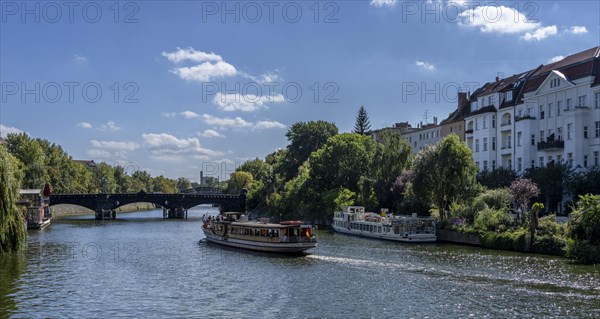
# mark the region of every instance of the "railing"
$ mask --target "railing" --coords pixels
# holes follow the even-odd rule
[[[473,133],[473,129],[469,129],[465,131],[465,134],[472,134]]]
[[[556,140],[552,141],[546,141],[538,142],[537,145],[537,149],[539,150],[552,149],[564,149],[564,141],[562,140]]]
[[[535,116],[529,115],[523,115],[521,116],[516,116],[515,118],[515,122],[523,120],[532,119],[536,119]]]
[[[501,123],[501,127],[513,125],[512,124],[509,120],[509,122]]]

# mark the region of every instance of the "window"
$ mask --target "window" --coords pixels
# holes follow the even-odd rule
[[[557,138],[558,140],[562,140],[562,134],[563,132],[562,127],[558,127],[560,128],[557,128]]]
[[[551,80],[550,85],[551,88],[555,88],[559,86],[560,86],[560,80],[559,78],[555,78]]]
[[[549,164],[553,161],[552,156],[548,156],[547,159],[547,163]]]
[[[479,130],[479,121],[477,117],[475,120],[475,130]]]
[[[532,116],[534,116],[534,109],[535,108],[532,107],[528,108],[527,113],[527,115]]]
[[[494,128],[496,127],[496,116],[494,115],[492,115],[492,121],[491,125],[493,129]]]
[[[596,121],[598,122],[595,122],[595,138],[600,138],[600,121]]]
[[[544,157],[542,156],[543,157],[539,157],[539,167],[544,167]]]
[[[586,126],[584,126],[583,131],[583,135],[586,140],[588,137],[588,127]]]
[[[483,118],[483,129],[486,129],[487,127],[487,116],[484,115]]]
[[[572,165],[573,161],[573,153],[568,153],[567,156],[567,160],[569,165]]]
[[[566,99],[566,103],[565,110],[571,110],[572,106],[572,100],[573,99],[570,98]]]
[[[475,152],[479,152],[479,139],[476,139],[475,142]]]
[[[554,104],[550,103],[548,105],[548,118],[552,118],[552,115],[553,105]]]
[[[545,131],[540,131],[540,137],[539,135],[540,141],[540,142],[544,142],[545,138]]]
[[[522,169],[522,158],[518,157],[520,158],[517,158],[517,171],[521,171]]]
[[[483,151],[487,151],[488,145],[488,138],[483,138]]]
[[[595,151],[594,154],[594,166],[599,166],[600,164],[600,153],[599,151]]]
[[[507,168],[512,169],[512,160],[510,159],[508,159],[507,166]]]
[[[544,107],[545,106],[541,105],[539,107],[539,113],[540,119],[544,119],[545,112],[544,111]]]
[[[578,101],[579,107],[585,107],[586,105],[587,95],[582,95],[584,96],[579,96]]]
[[[599,109],[600,107],[600,92],[595,92],[594,95],[594,107],[595,109]]]
[[[473,101],[472,103],[471,101],[471,112],[473,112],[477,110],[478,110],[478,103],[477,101]]]
[[[567,124],[567,139],[570,140],[572,139],[572,123],[568,123],[570,124]]]
[[[491,144],[491,150],[494,151],[496,150],[496,137],[492,137]]]
[[[534,146],[535,146],[535,134],[532,134],[531,137],[531,145]]]
[[[557,162],[561,163],[562,161],[562,155],[557,155]]]
[[[511,147],[511,143],[512,139],[510,135],[508,135],[507,138],[507,145],[510,150]]]
[[[479,162],[477,162],[475,163],[478,168],[480,168]]]
[[[507,93],[506,91],[506,101],[512,101],[513,97],[511,96],[513,96],[513,92],[512,91],[508,91]]]
[[[492,160],[492,170],[495,170],[496,168],[496,161],[494,160]]]
[[[585,169],[586,167],[587,169],[588,163],[588,155],[584,155],[583,165]]]
[[[561,116],[562,108],[562,101],[557,101],[557,116]]]
[[[488,161],[483,161],[483,170],[487,170],[488,168]]]
[[[517,145],[519,148],[522,144],[521,139],[522,141],[522,132],[518,132],[517,135]]]

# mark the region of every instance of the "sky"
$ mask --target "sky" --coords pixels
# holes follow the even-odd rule
[[[322,120],[334,122],[343,133],[352,130],[359,106],[365,105],[373,130],[405,121],[412,123],[440,121],[456,108],[456,91],[471,91],[498,76],[510,76],[600,44],[600,5],[598,1],[505,1],[487,2],[435,0],[427,1],[226,1],[56,1],[1,1],[0,13],[0,135],[21,131],[60,144],[74,158],[124,165],[129,173],[139,169],[173,178],[182,176],[198,182],[201,169],[208,176],[223,178],[246,160],[263,156],[288,144],[285,134],[290,126],[299,121]]]

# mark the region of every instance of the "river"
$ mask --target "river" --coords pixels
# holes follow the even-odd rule
[[[273,318],[365,318],[531,317],[600,317],[600,267],[575,265],[562,258],[497,251],[448,244],[411,245],[352,237],[323,230],[319,232],[319,247],[306,256],[290,257],[228,249],[205,242],[200,229],[200,216],[206,212],[216,213],[215,208],[199,206],[189,212],[189,220],[162,220],[162,210],[118,214],[116,221],[94,221],[90,215],[55,218],[52,225],[41,231],[29,231],[29,249],[21,255],[0,256],[0,317],[108,318],[114,317]]]

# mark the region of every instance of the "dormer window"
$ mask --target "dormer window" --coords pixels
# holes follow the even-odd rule
[[[472,103],[471,101],[471,112],[473,112],[477,110],[478,110],[478,103],[477,101],[473,101]]]
[[[512,91],[508,91],[507,93],[506,91],[506,101],[512,101],[513,97],[513,93]]]
[[[551,88],[555,88],[560,86],[560,80],[559,78],[555,78],[550,81],[550,86]]]

